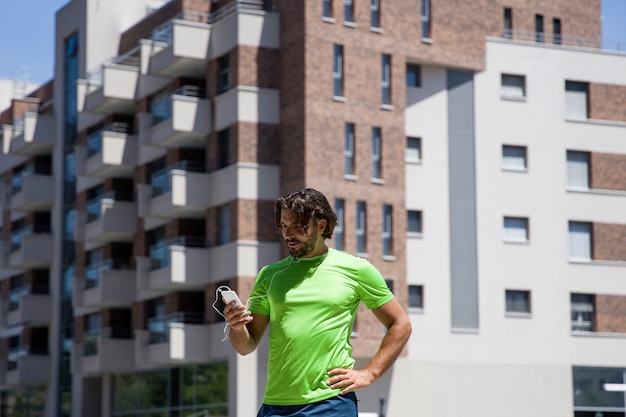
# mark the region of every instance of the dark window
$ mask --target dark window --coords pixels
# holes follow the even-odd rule
[[[553,43],[556,44],[561,44],[562,42],[562,35],[561,20],[557,18],[553,18]]]
[[[409,308],[417,308],[422,309],[424,306],[423,289],[423,285],[409,285]]]
[[[505,6],[504,11],[504,32],[503,37],[508,39],[512,38],[513,23],[512,14],[512,9]]]
[[[544,42],[544,20],[543,15],[537,14],[535,16],[535,31],[536,41],[539,42]]]
[[[421,87],[421,69],[420,65],[412,64],[407,64],[406,69],[406,83],[407,87]]]

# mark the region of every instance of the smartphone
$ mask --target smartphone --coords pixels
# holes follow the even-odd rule
[[[235,291],[229,290],[221,290],[221,295],[227,305],[228,304],[235,300],[235,308],[240,307],[238,306],[244,305],[243,304],[237,295]]]

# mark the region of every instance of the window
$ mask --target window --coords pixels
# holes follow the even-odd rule
[[[405,162],[410,162],[417,163],[421,162],[422,158],[421,138],[413,137],[407,137],[407,146],[405,152]]]
[[[218,59],[218,95],[229,90],[231,86],[231,77],[229,61],[229,55],[227,54]]]
[[[416,64],[406,64],[406,83],[407,87],[421,87],[421,66]]]
[[[526,242],[529,240],[528,227],[528,219],[519,217],[504,217],[504,222],[503,240],[509,242]]]
[[[343,66],[343,46],[335,44],[333,51],[334,56],[333,61],[333,78],[334,82],[333,89],[333,95],[336,97],[343,97],[344,93]]]
[[[367,251],[367,247],[366,243],[367,239],[366,232],[366,203],[362,201],[358,201],[356,207],[356,252],[360,254],[365,254]]]
[[[417,210],[407,210],[407,233],[415,235],[417,234],[422,235],[422,212]]]
[[[323,14],[322,13],[323,18],[333,19],[333,1],[331,0],[322,0]]]
[[[525,84],[525,76],[517,75],[505,74],[501,74],[501,96],[508,98],[522,99],[526,97]]]
[[[345,166],[344,171],[344,175],[349,176],[355,176],[355,125],[351,123],[346,123],[345,127],[344,150],[344,160]]]
[[[349,23],[354,23],[354,4],[353,0],[344,0],[344,22]]]
[[[382,179],[382,167],[381,128],[375,126],[372,130],[372,139],[371,162],[371,177],[374,179]]]
[[[217,136],[218,156],[218,168],[224,168],[230,164],[230,131],[228,128],[218,132]]]
[[[512,9],[508,7],[504,7],[504,32],[503,37],[509,39],[513,38],[512,37],[513,23],[512,13]]]
[[[337,224],[334,229],[335,249],[340,250],[344,250],[345,244],[345,206],[345,199],[335,199],[335,212],[337,216]]]
[[[231,241],[230,234],[231,218],[231,214],[230,209],[228,205],[223,205],[219,207],[218,212],[219,223],[218,226],[218,243],[219,245],[227,243]]]
[[[383,246],[383,256],[393,256],[394,252],[393,251],[393,206],[385,204],[383,207],[383,230],[382,234]]]
[[[566,88],[566,117],[576,119],[580,119],[584,120],[588,119],[588,83],[584,82],[566,81],[565,90]]]
[[[530,291],[524,290],[506,290],[505,293],[506,313],[531,313]]]
[[[592,258],[591,247],[592,249],[592,232],[591,223],[587,222],[583,222],[569,221],[569,256],[570,260],[583,261],[590,261]]]
[[[572,151],[567,151],[567,187],[572,189],[583,190],[589,190],[590,168],[590,152]]]
[[[544,20],[543,15],[537,14],[535,16],[535,32],[536,42],[544,42]]]
[[[409,308],[423,309],[424,305],[423,292],[423,285],[409,285]]]
[[[421,12],[422,34],[422,39],[431,39],[431,21],[430,4],[430,0],[421,0]]]
[[[381,78],[382,100],[382,105],[391,105],[392,100],[391,81],[391,55],[387,54],[383,54],[381,59],[382,73]]]
[[[595,297],[591,294],[581,294],[571,293],[571,331],[594,331],[594,311]]]
[[[527,151],[525,146],[502,145],[502,169],[521,171],[525,171],[527,167]]]
[[[553,21],[553,43],[556,44],[561,44],[562,42],[562,35],[561,20],[558,18],[554,18]]]
[[[380,0],[370,0],[370,26],[373,28],[380,28]]]

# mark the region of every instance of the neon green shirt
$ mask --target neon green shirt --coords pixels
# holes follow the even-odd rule
[[[357,308],[361,300],[370,309],[378,308],[391,300],[393,296],[379,271],[366,260],[331,248],[323,255],[313,258],[297,258],[289,257],[263,268],[259,273],[250,297],[249,310],[255,314],[266,315],[270,318],[268,372],[264,403],[271,405],[291,405],[308,404],[338,395],[340,390],[330,388],[326,383],[328,370],[339,367],[351,369],[354,364],[350,337]]]

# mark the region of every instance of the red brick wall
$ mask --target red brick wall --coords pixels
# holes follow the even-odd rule
[[[597,153],[595,152],[590,154],[591,176],[590,184],[591,188],[598,189],[626,191],[626,155],[620,154]],[[626,104],[626,97],[624,102]]]
[[[626,89],[626,85],[617,85],[607,84],[589,83],[589,118],[594,119],[615,121],[626,122]]]
[[[595,332],[605,332],[626,333],[626,296],[610,295],[603,295],[595,294]]]
[[[626,224],[593,223],[593,259],[598,260],[617,261],[626,262]]]

